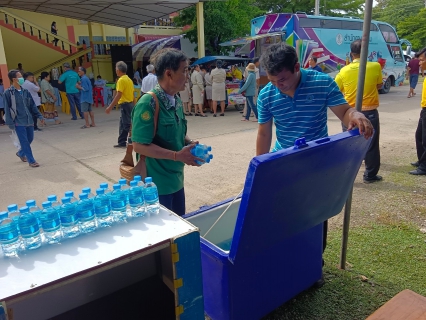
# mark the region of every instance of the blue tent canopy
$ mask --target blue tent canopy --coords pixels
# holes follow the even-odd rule
[[[251,61],[253,59],[247,58],[234,57],[224,56],[207,56],[197,60],[193,63],[191,65],[192,68],[195,65],[199,65],[213,62],[219,60],[220,60],[228,64],[246,63]]]

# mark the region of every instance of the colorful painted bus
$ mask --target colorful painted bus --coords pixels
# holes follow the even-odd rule
[[[350,62],[350,42],[362,38],[363,20],[355,18],[348,18],[307,15],[303,13],[290,14],[285,13],[269,14],[251,20],[251,36],[232,40],[221,44],[222,46],[239,45],[246,45],[249,49],[249,57],[259,57],[269,45],[284,41],[296,48],[302,67],[308,67],[308,61],[311,56],[316,56],[319,64],[324,71],[334,77],[342,67]],[[391,86],[401,86],[405,78],[406,67],[400,41],[393,27],[386,23],[372,20],[370,30],[368,61],[378,61],[382,67],[383,81],[382,93],[388,93]],[[261,76],[267,75],[261,69]]]

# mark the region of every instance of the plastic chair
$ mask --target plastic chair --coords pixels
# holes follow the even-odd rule
[[[98,107],[99,99],[100,99],[102,107],[104,107],[104,101],[103,92],[103,88],[99,87],[95,87],[93,90],[93,98],[94,102],[96,105],[96,107]]]
[[[69,101],[65,92],[61,91],[60,90],[60,94],[62,102],[62,112],[68,114],[69,116],[70,112],[70,106]]]

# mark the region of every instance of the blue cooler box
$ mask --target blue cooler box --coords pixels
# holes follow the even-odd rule
[[[323,222],[341,212],[369,145],[370,141],[359,135],[358,130],[343,133],[307,143],[300,139],[296,143],[295,147],[253,158],[248,169],[242,197],[236,200],[210,232],[201,241],[201,246],[205,310],[206,314],[214,320],[260,319],[293,297],[310,287],[322,276],[322,262]],[[186,215],[185,218],[200,229],[200,236],[204,235],[233,200],[231,199]]]

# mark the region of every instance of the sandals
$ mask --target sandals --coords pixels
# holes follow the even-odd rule
[[[201,115],[201,114],[198,116],[203,117],[207,117],[209,116],[205,114]]]
[[[221,113],[220,116],[224,116],[224,113]]]
[[[96,125],[90,124],[90,127],[96,127]]]
[[[61,121],[57,122],[55,122],[55,125],[59,125],[64,123]]]
[[[21,160],[23,162],[27,162],[27,159],[24,155],[23,157],[19,156],[18,152],[17,151],[16,156],[18,156]]]
[[[213,117],[217,117],[217,114],[213,114]]]
[[[90,125],[89,127],[85,125],[84,125],[80,128],[83,129],[90,128]]]
[[[30,163],[29,166],[35,168],[35,167],[39,167],[40,165],[36,162],[32,163]]]

